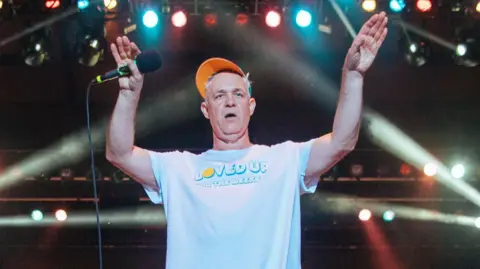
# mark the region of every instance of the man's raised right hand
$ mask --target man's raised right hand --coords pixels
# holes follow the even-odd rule
[[[127,77],[120,77],[119,82],[120,90],[126,90],[138,92],[142,89],[143,83],[144,75],[140,73],[137,66],[134,62],[135,57],[140,54],[140,50],[135,43],[130,41],[127,36],[117,37],[116,44],[112,43],[110,47],[114,58],[118,66],[127,64],[131,72],[131,75]]]

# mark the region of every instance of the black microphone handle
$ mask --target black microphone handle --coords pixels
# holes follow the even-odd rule
[[[113,70],[110,71],[102,75],[97,76],[95,80],[95,82],[99,84],[105,82],[109,80],[114,79],[121,76],[126,76],[131,74],[129,67],[125,64],[126,65],[119,66],[117,69]]]

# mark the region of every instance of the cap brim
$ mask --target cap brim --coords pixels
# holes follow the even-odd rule
[[[231,72],[236,73],[242,76],[245,76],[245,73],[241,69],[241,68],[232,62],[228,60],[221,58],[210,58],[201,64],[197,71],[196,76],[196,85],[199,92],[201,96],[205,99],[206,95],[206,90],[205,86],[209,78],[213,75],[220,72]]]

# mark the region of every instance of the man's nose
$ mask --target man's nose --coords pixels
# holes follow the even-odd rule
[[[227,96],[226,103],[227,106],[235,106],[235,100],[233,95],[232,94],[228,94]]]

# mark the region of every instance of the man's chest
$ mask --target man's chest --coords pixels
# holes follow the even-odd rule
[[[230,202],[236,205],[259,199],[263,199],[266,193],[278,192],[279,194],[285,188],[292,188],[288,182],[295,182],[291,162],[286,158],[275,158],[268,155],[264,156],[256,156],[253,158],[245,158],[229,162],[212,161],[200,159],[193,159],[182,167],[181,174],[172,175],[172,177],[178,177],[173,180],[169,180],[170,186],[176,194],[181,192],[187,199],[199,204],[215,205],[216,208],[219,202],[228,204]],[[178,196],[171,199],[181,198]]]
[[[190,177],[194,176],[194,185],[209,188],[214,188],[239,185],[248,184],[256,184],[263,180],[266,177],[274,175],[269,169],[269,163],[271,166],[271,160],[264,158],[265,159],[249,160],[241,160],[227,163],[217,162],[198,162],[191,166],[191,173]]]

